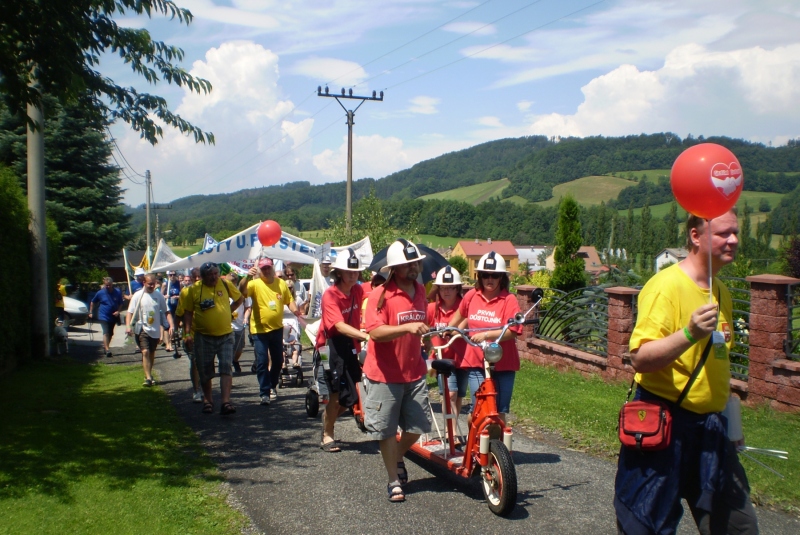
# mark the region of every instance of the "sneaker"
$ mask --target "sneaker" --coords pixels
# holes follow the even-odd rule
[[[274,401],[278,399],[277,393],[275,389],[271,389],[269,397],[270,401]]]
[[[231,364],[233,364],[233,366],[235,373],[241,373],[241,367],[239,363],[240,362],[235,361]]]
[[[203,402],[203,393],[198,391],[193,394],[193,402],[195,403],[199,403]]]
[[[142,386],[148,387],[152,387],[155,383],[152,379],[145,379]]]
[[[113,356],[111,351],[107,351],[106,353],[106,357],[108,358],[112,358]]]
[[[261,396],[260,400],[260,404],[263,405],[270,405],[270,397],[268,396]]]

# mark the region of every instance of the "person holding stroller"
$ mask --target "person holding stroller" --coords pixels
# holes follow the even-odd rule
[[[474,289],[467,292],[450,322],[451,326],[470,329],[479,328],[490,328],[473,333],[470,340],[477,343],[496,340],[502,329],[520,310],[519,304],[515,296],[509,292],[509,278],[505,260],[493,250],[479,258],[477,269],[478,279]],[[497,405],[500,418],[505,422],[505,416],[509,411],[516,373],[520,368],[520,360],[515,338],[522,332],[522,326],[517,325],[509,328],[499,341],[503,351],[503,358],[495,365],[493,375],[497,389]],[[483,352],[480,348],[467,345],[461,367],[484,369]]]
[[[457,312],[462,299],[462,283],[460,275],[456,269],[451,266],[446,266],[437,272],[433,287],[428,296],[430,302],[427,309],[428,323],[432,329],[439,329],[448,326],[450,321]],[[454,414],[459,415],[468,384],[474,404],[475,392],[484,379],[483,368],[465,367],[463,361],[467,343],[462,339],[458,339],[442,352],[442,359],[452,359],[455,363],[456,371],[447,378],[451,405]],[[444,345],[448,341],[436,335],[431,341],[434,346]],[[440,391],[443,391],[440,384]]]
[[[324,452],[341,452],[340,444],[334,439],[334,427],[336,419],[357,401],[356,385],[361,379],[362,371],[358,356],[362,343],[368,339],[367,335],[359,329],[361,322],[361,305],[364,293],[358,282],[359,275],[364,267],[352,248],[347,253],[338,255],[333,265],[332,275],[334,283],[323,293],[321,301],[322,318],[315,345],[316,349],[328,344],[330,368],[326,376],[330,397],[322,416],[323,429],[320,447]]]
[[[421,336],[429,331],[427,320],[427,302],[425,288],[417,280],[425,257],[414,244],[399,238],[387,250],[387,279],[384,285],[372,291],[367,302],[366,330],[370,336],[364,370],[366,376],[365,425],[371,438],[379,441],[379,446],[388,477],[387,491],[389,502],[396,503],[406,501],[402,485],[408,482],[408,472],[403,460],[405,454],[421,435],[431,430],[431,417],[426,380],[427,367],[421,352]],[[399,426],[402,430],[400,441],[395,437]]]

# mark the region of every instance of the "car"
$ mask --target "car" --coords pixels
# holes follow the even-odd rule
[[[311,281],[311,279],[300,279],[299,282],[301,282],[308,293],[310,291]]]
[[[82,302],[76,299],[68,297],[64,297],[63,300],[64,304],[65,322],[68,326],[77,326],[84,325],[87,321],[89,313],[87,306]]]

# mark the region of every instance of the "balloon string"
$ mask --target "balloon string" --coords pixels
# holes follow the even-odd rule
[[[712,242],[711,223],[711,219],[707,220],[707,230],[709,246],[708,251],[708,269],[709,303],[713,305],[713,284],[712,261]]]

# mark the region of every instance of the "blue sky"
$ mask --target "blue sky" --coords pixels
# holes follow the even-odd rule
[[[490,140],[528,135],[566,136],[619,135],[671,131],[681,135],[724,135],[779,145],[800,136],[800,4],[795,0],[481,0],[469,1],[401,0],[177,0],[177,4],[191,10],[195,18],[189,27],[159,17],[118,19],[122,25],[147,28],[155,38],[185,49],[183,68],[212,82],[211,95],[195,95],[165,84],[150,87],[109,56],[102,71],[119,82],[167,97],[172,110],[216,136],[216,146],[198,145],[173,130],[154,148],[123,124],[111,129],[129,165],[125,173],[152,171],[155,202],[167,202],[186,195],[219,193],[302,180],[317,184],[346,179],[346,115],[334,99],[316,97],[316,87],[328,85],[332,93],[348,87],[361,96],[384,90],[384,102],[367,102],[355,113],[353,178],[379,178],[427,159]],[[144,203],[144,187],[125,180],[127,204]],[[351,110],[358,101],[342,101]]]

